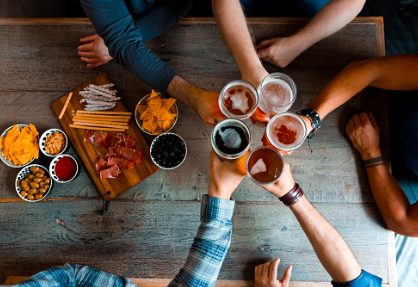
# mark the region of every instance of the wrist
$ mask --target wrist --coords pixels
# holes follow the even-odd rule
[[[241,78],[249,82],[257,89],[262,80],[269,74],[261,64],[261,62],[257,61],[259,62],[255,65],[249,66],[242,70],[241,74]]]
[[[312,123],[307,117],[303,115],[298,115],[301,117],[305,124],[307,129],[307,135],[313,130]]]
[[[215,197],[224,199],[229,200],[231,199],[232,192],[228,192],[218,189],[214,188],[210,188],[208,196],[209,195],[211,197]]]
[[[361,152],[361,156],[363,161],[368,160],[374,158],[381,157],[382,155],[381,151],[379,147],[372,149]]]

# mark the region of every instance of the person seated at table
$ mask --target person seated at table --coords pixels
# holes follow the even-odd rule
[[[227,161],[221,162],[212,150],[211,155],[210,178],[210,187],[208,195],[203,195],[201,202],[201,223],[184,265],[169,285],[170,287],[183,286],[215,286],[220,269],[230,246],[232,229],[232,218],[236,202],[230,197],[245,175],[237,166],[243,164],[238,161]],[[16,286],[23,287],[48,286],[120,286],[131,287],[136,286],[126,278],[120,278],[114,275],[90,267],[70,264],[40,272]]]
[[[374,198],[383,217],[389,229],[399,234],[407,236],[418,237],[418,203],[410,204],[404,192],[384,164],[379,144],[379,127],[372,113],[367,114],[363,112],[359,115],[355,115],[347,124],[346,131],[355,148],[359,151],[365,165]],[[409,90],[418,90],[418,54],[409,54],[376,58],[352,63],[340,72],[319,94],[307,107],[317,112],[321,119],[325,118],[330,112],[343,104],[366,87],[370,86],[388,90],[404,91]],[[418,121],[418,101],[406,124],[401,142],[402,162],[418,176]],[[304,117],[309,133],[312,128],[310,121]]]
[[[277,197],[287,206],[289,206],[309,240],[318,258],[323,266],[332,278],[332,285],[335,287],[352,287],[356,286],[369,287],[373,287],[382,286],[382,279],[363,270],[361,268],[349,247],[342,237],[320,213],[313,207],[309,201],[303,194],[303,190],[295,182],[291,173],[289,164],[285,163],[283,172],[279,180],[273,184],[262,187]],[[273,261],[255,267],[255,287],[288,287],[291,275],[292,266],[287,267],[281,280],[277,280],[277,270],[280,260],[278,258]]]
[[[338,31],[354,19],[364,6],[365,0],[295,0],[277,1],[255,0],[212,0],[213,12],[216,18],[220,32],[229,50],[237,63],[243,79],[253,84],[256,88],[263,78],[268,74],[258,58],[283,68],[289,64],[304,51],[319,41]],[[257,52],[255,51],[245,19],[243,9],[246,15],[253,17],[267,16],[271,17],[296,16],[310,17],[316,15],[308,25],[295,34],[287,37],[279,37],[262,41],[257,47]]]
[[[88,63],[87,67],[93,68],[104,64],[114,58],[116,62],[132,73],[145,83],[161,93],[166,94],[178,99],[197,110],[206,125],[213,126],[223,118],[217,105],[219,93],[201,89],[188,82],[173,71],[143,43],[160,35],[179,22],[191,7],[193,0],[125,0],[103,0],[99,1],[89,0],[80,0],[83,7],[98,35],[89,36],[81,39],[82,45],[77,48],[82,60]]]

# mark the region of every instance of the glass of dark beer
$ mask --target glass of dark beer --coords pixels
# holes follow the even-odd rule
[[[245,123],[240,120],[229,118],[231,119],[226,119],[218,123],[212,131],[211,138],[211,144],[213,149],[216,153],[221,159],[230,160],[237,159],[246,154],[250,147],[251,139],[251,135],[250,131],[248,127]]]

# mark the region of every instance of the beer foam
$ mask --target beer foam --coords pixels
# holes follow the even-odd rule
[[[260,158],[253,166],[250,171],[250,174],[254,175],[262,172],[266,172],[267,170],[266,164],[264,162],[262,158]]]
[[[222,128],[219,131],[219,135],[220,135],[226,147],[232,149],[236,149],[240,148],[241,144],[241,138],[239,134],[235,129],[231,128],[225,128],[223,131]]]
[[[280,79],[273,79],[263,83],[262,92],[263,97],[271,106],[277,107],[284,106],[291,102],[293,95],[292,91],[288,83]]]
[[[238,88],[235,93],[232,95],[230,95],[230,97],[232,104],[232,109],[236,109],[241,111],[243,114],[247,113],[249,109],[248,100],[248,99],[245,94],[247,91],[246,89],[242,89],[241,93],[240,91],[239,93]]]
[[[293,116],[286,115],[284,116],[280,116],[274,120],[269,131],[272,135],[272,137],[275,143],[281,146],[292,146],[296,145],[302,141],[303,141],[304,137],[304,131],[303,122],[297,118]],[[296,139],[294,143],[288,145],[284,144],[283,143],[278,141],[276,134],[277,133],[276,129],[278,130],[283,124],[288,130],[292,130],[296,132]]]

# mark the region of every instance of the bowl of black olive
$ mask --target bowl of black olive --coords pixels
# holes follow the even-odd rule
[[[185,161],[187,154],[187,147],[185,142],[183,138],[176,134],[172,133],[165,133],[156,137],[151,144],[150,148],[151,158],[154,163],[160,168],[169,170],[174,169],[178,167]]]

